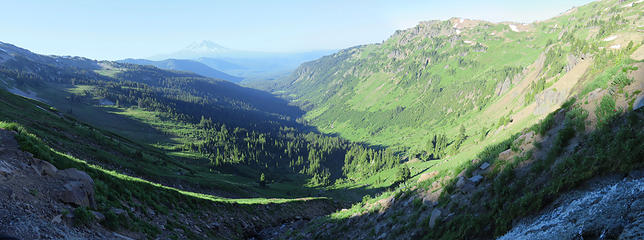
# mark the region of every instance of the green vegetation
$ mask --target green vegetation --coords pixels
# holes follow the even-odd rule
[[[613,117],[618,114],[618,109],[616,108],[615,101],[610,95],[606,95],[601,99],[600,103],[595,112],[595,114],[600,124],[604,124],[608,122]]]
[[[74,221],[74,224],[78,226],[87,226],[91,224],[94,219],[94,216],[87,208],[83,207],[79,207],[73,210]]]
[[[592,3],[556,18],[523,26],[526,30],[516,31],[506,23],[470,22],[475,27],[456,28],[457,20],[424,22],[412,29],[397,32],[383,43],[353,47],[305,64],[281,83],[280,94],[298,104],[305,112],[272,95],[213,79],[137,65],[101,62],[111,67],[97,67],[94,62],[83,62],[94,67],[78,68],[62,59],[59,66],[21,58],[0,67],[0,77],[10,80],[7,87],[36,90],[55,107],[0,92],[0,127],[15,130],[22,149],[61,168],[75,167],[89,173],[95,181],[97,210],[107,217],[101,224],[111,229],[141,232],[154,239],[162,230],[150,223],[153,216],[134,214],[150,209],[167,219],[166,228],[184,232],[190,238],[198,237],[177,220],[177,215],[227,215],[233,208],[249,215],[262,210],[258,205],[288,204],[311,200],[294,198],[317,196],[360,202],[347,209],[312,222],[305,231],[317,231],[312,238],[326,238],[352,231],[352,223],[384,212],[395,225],[389,236],[399,236],[418,229],[414,238],[441,239],[487,238],[505,233],[517,219],[536,213],[563,193],[594,177],[643,167],[642,113],[622,110],[624,99],[631,111],[638,91],[626,90],[634,80],[628,77],[638,63],[629,57],[643,42],[631,41],[623,49],[604,38],[616,34],[626,38],[634,31],[631,21],[640,15],[641,5],[632,8],[616,8],[614,0]],[[428,211],[436,207],[450,210],[447,220],[430,229]],[[476,176],[483,178],[472,193],[459,192],[457,181]],[[74,209],[76,225],[90,225],[94,218],[88,208]],[[377,238],[374,222],[356,224],[371,238]],[[534,149],[523,152],[528,131],[535,131]],[[224,193],[241,198],[223,198],[203,193]],[[202,193],[189,192],[169,186],[187,186]],[[74,117],[96,124],[105,124],[99,128],[77,121]],[[385,208],[387,204],[402,202],[402,208]],[[437,204],[424,202],[440,194]],[[603,97],[597,101],[590,97],[591,91]],[[558,111],[544,115],[565,100]],[[483,163],[490,163],[489,170],[480,171]],[[586,127],[596,117],[598,126]],[[320,232],[322,223],[333,223]],[[513,157],[499,159],[501,152]],[[594,113],[587,107],[597,103]],[[232,230],[242,235],[239,225]]]
[[[398,168],[398,171],[396,175],[396,181],[399,182],[404,182],[410,178],[411,177],[411,173],[408,167],[404,165]]]
[[[98,153],[105,154],[107,158],[117,161],[134,161],[138,166],[150,165],[144,169],[150,172],[153,165],[174,164],[172,160],[161,155],[154,149],[135,144],[108,132],[92,128],[66,116],[58,115],[48,111],[44,104],[12,95],[4,91],[0,91],[0,118],[16,122],[0,122],[0,128],[17,131],[16,139],[22,150],[33,153],[34,157],[50,162],[60,169],[75,168],[88,173],[94,179],[95,187],[96,211],[103,213],[106,218],[101,224],[113,230],[126,229],[130,231],[145,233],[149,238],[154,238],[161,230],[149,222],[151,216],[140,217],[130,210],[131,206],[139,212],[155,211],[159,216],[173,216],[177,214],[193,215],[205,212],[216,214],[230,213],[232,208],[243,212],[253,212],[254,206],[262,204],[302,202],[312,199],[275,199],[259,198],[229,199],[181,190],[127,175],[81,160],[75,156],[91,156]],[[95,217],[85,208],[78,208],[73,211],[75,225],[89,225]],[[113,211],[115,209],[127,209],[125,213],[116,215]],[[162,174],[164,168],[156,168],[152,174]],[[101,149],[94,146],[102,146],[112,151],[102,153]],[[118,141],[119,143],[115,145],[109,141]]]
[[[492,176],[487,176],[494,180],[492,191],[481,191],[491,193],[491,196],[484,196],[487,200],[483,204],[486,209],[493,209],[475,216],[463,214],[470,209],[480,209],[479,206],[466,207],[462,215],[458,215],[446,224],[428,232],[427,239],[442,238],[483,237],[488,235],[490,231],[496,236],[503,234],[511,227],[512,221],[526,215],[534,213],[553,200],[560,194],[595,176],[613,173],[626,173],[631,170],[644,167],[641,160],[644,156],[642,141],[644,137],[641,132],[633,129],[643,129],[641,113],[629,113],[623,118],[619,118],[615,114],[609,119],[607,124],[601,125],[592,133],[583,137],[586,143],[581,150],[565,156],[555,162],[561,155],[562,148],[568,146],[566,142],[576,134],[583,134],[583,132],[576,132],[572,122],[566,121],[563,128],[559,130],[548,152],[546,159],[538,160],[531,165],[529,174],[516,176],[518,165],[514,164],[500,172],[496,177]],[[495,160],[498,151],[485,151],[478,157],[489,160]],[[574,119],[579,115],[569,108],[566,115],[568,119]],[[535,184],[544,178],[549,180],[545,183]],[[493,148],[505,149],[504,143]],[[618,161],[611,161],[615,156],[620,156]],[[489,223],[487,219],[495,219],[494,223]],[[492,226],[491,230],[485,230],[487,226]],[[443,200],[450,195],[445,194]]]
[[[434,239],[484,239],[504,234],[517,220],[536,213],[567,191],[594,177],[610,174],[624,174],[633,169],[641,169],[643,156],[642,112],[626,112],[618,107],[623,99],[632,107],[634,100],[629,74],[638,62],[629,58],[643,44],[635,23],[641,21],[642,4],[625,7],[619,1],[597,1],[549,20],[527,25],[529,29],[517,32],[505,30],[508,25],[479,22],[476,27],[459,29],[460,34],[453,31],[459,20],[426,22],[407,30],[399,31],[381,44],[358,46],[304,65],[288,79],[281,93],[284,97],[296,101],[308,111],[304,118],[325,132],[334,133],[352,140],[398,147],[410,157],[419,157],[425,160],[442,159],[422,171],[432,177],[415,185],[410,190],[400,186],[314,222],[303,232],[320,239],[353,236],[377,238],[379,234],[399,237]],[[433,203],[418,203],[430,199],[436,188],[443,190],[436,207],[449,215],[432,229],[428,227]],[[459,176],[471,178],[476,173],[484,177],[475,189],[455,187]],[[526,146],[532,150],[523,152],[526,138],[516,139],[530,131],[536,132],[534,143]],[[552,112],[548,102],[560,97],[563,92],[566,100],[557,111]],[[387,208],[379,207],[380,201],[391,196],[396,204]],[[479,169],[482,163],[492,164],[486,172]],[[511,158],[500,160],[498,155],[504,151]],[[593,92],[603,98],[595,100],[588,93]],[[599,124],[588,128],[587,123],[594,123],[593,114]],[[326,226],[325,232],[314,231]],[[587,99],[579,104],[576,99]]]
[[[526,105],[533,102],[535,99],[535,95],[536,95],[546,89],[549,86],[546,86],[546,82],[545,78],[541,77],[536,83],[532,82],[530,86],[530,90],[525,96],[525,97],[524,101]]]
[[[112,63],[104,63],[118,70],[112,74],[98,74],[70,67],[56,66],[20,58],[17,66],[32,64],[40,66],[40,70],[34,73],[18,68],[1,68],[0,74],[19,87],[37,89],[64,112],[101,125],[135,139],[142,132],[147,143],[162,149],[148,148],[153,154],[145,154],[110,137],[99,140],[104,149],[92,149],[93,155],[86,151],[77,151],[103,166],[124,168],[154,181],[167,181],[168,177],[192,184],[199,188],[211,188],[243,197],[265,195],[284,197],[310,196],[312,191],[303,186],[314,187],[329,186],[339,179],[344,183],[357,181],[379,171],[393,168],[398,162],[397,152],[381,148],[376,148],[317,133],[293,120],[297,118],[301,111],[282,100],[256,90],[243,88],[233,84],[186,73],[165,71],[147,66]],[[261,172],[279,184],[269,189],[250,184]],[[64,72],[69,76],[53,79],[44,77],[55,72]],[[125,156],[111,156],[110,148],[122,149]],[[86,134],[92,135],[95,130],[90,126]],[[169,160],[177,156],[179,161]],[[127,161],[128,157],[139,161]]]
[[[456,141],[460,124],[477,129],[488,128],[494,123],[498,127],[513,123],[512,110],[516,113],[536,100],[537,96],[557,83],[577,65],[590,60],[593,66],[582,76],[568,76],[583,81],[581,97],[596,89],[614,87],[616,92],[631,81],[626,76],[632,70],[630,54],[642,44],[638,36],[626,46],[615,49],[602,36],[615,35],[628,40],[637,29],[632,22],[639,17],[640,3],[633,7],[606,7],[617,3],[610,1],[601,3],[591,3],[569,14],[529,25],[529,30],[515,32],[508,29],[508,24],[495,24],[482,21],[471,23],[476,26],[454,29],[460,19],[423,22],[414,28],[398,31],[383,43],[354,47],[303,65],[290,77],[283,79],[282,86],[275,92],[294,101],[308,111],[304,118],[324,132],[337,134],[350,140],[397,147],[402,151],[416,152],[420,149],[428,149],[427,138],[437,133],[446,134]],[[530,81],[519,90],[522,101],[505,102],[500,110],[497,101],[503,100],[503,94],[514,89],[519,81]],[[601,9],[609,9],[607,14],[596,15]]]

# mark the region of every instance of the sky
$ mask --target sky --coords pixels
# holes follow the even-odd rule
[[[302,0],[238,0],[232,1],[180,0],[94,0],[70,1],[38,0],[31,1],[17,0],[3,0],[0,17],[0,41],[13,44],[41,54],[70,55],[109,60],[128,58],[146,58],[154,55],[175,52],[194,42],[209,40],[232,49],[271,52],[291,52],[328,49],[340,49],[362,44],[381,42],[393,34],[395,30],[413,27],[420,21],[459,17],[492,21],[511,21],[528,23],[553,17],[575,6],[586,4],[590,0],[543,0],[539,1],[505,0],[458,0],[454,1],[436,0],[326,0],[322,1]]]

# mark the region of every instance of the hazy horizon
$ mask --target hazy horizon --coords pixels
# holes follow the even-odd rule
[[[128,2],[119,0],[107,2],[65,1],[56,3],[45,1],[4,3],[5,12],[0,17],[0,41],[9,43],[43,54],[80,56],[101,60],[112,60],[128,58],[148,58],[152,56],[171,53],[180,50],[193,43],[208,40],[231,49],[264,52],[302,52],[320,50],[335,50],[357,45],[382,42],[397,30],[412,27],[421,21],[459,17],[497,22],[508,21],[528,23],[553,17],[572,7],[591,2],[587,0],[524,2],[500,0],[483,2],[471,1],[450,2],[438,1],[418,1],[414,0],[399,2],[377,1],[354,1],[348,2],[336,1],[323,3],[294,1],[210,2],[206,1],[168,2],[161,4],[151,1]]]

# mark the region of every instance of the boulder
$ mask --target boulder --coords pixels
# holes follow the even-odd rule
[[[464,186],[465,184],[465,182],[464,177],[460,176],[462,177],[458,177],[458,179],[456,183],[456,187],[460,188]]]
[[[42,176],[55,176],[58,170],[57,168],[50,163],[49,162],[37,159],[33,159],[35,160],[32,166],[37,173]]]
[[[484,162],[480,167],[481,170],[483,170],[487,169],[490,165],[488,162]]]
[[[95,203],[94,202],[93,189],[89,189],[91,188],[82,182],[78,181],[71,181],[73,182],[68,182],[64,184],[64,189],[60,195],[60,200],[65,203],[73,204],[79,206],[90,207],[94,207]]]
[[[536,95],[535,98],[535,103],[536,105],[534,109],[533,114],[537,115],[541,115],[548,114],[551,110],[553,108],[563,103],[567,96],[567,92],[561,90],[557,91],[556,89],[547,89]]]
[[[437,175],[438,175],[438,171],[431,171],[433,172],[425,173],[421,174],[418,180],[416,181],[419,183],[425,181],[434,177]]]
[[[74,205],[87,207],[96,208],[95,200],[94,195],[94,183],[90,176],[86,173],[82,171],[73,168],[62,170],[57,172],[57,176],[66,181],[64,185],[64,190],[60,194],[59,200],[65,203],[75,204]]]
[[[95,211],[90,211],[98,222],[102,222],[106,218],[102,213]]]
[[[513,141],[513,144],[517,145],[520,142],[524,142],[522,143],[528,142],[528,143],[532,141],[532,139],[534,136],[534,131],[530,131],[528,132],[523,134]]]
[[[474,183],[476,184],[480,182],[483,178],[484,177],[480,175],[476,175],[468,179],[469,180]]]
[[[498,159],[505,160],[511,159],[510,158],[512,154],[512,150],[510,149],[508,149],[504,151],[499,154]]]
[[[637,98],[634,105],[633,110],[637,110],[643,107],[644,107],[644,95],[638,97]]]
[[[80,181],[89,184],[94,185],[94,182],[92,178],[86,173],[82,171],[78,170],[74,168],[68,168],[70,169],[61,170],[57,172],[57,176],[65,180]]]
[[[115,214],[118,215],[126,214],[126,211],[122,209],[118,208],[111,208],[110,211]]]
[[[429,223],[429,227],[432,228],[435,226],[436,222],[439,218],[442,212],[438,209],[434,209],[431,214],[431,215]]]

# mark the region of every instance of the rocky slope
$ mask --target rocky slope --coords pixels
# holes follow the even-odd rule
[[[506,234],[498,239],[504,240],[524,238],[531,239],[572,239],[576,238],[589,239],[644,239],[644,170],[630,172],[626,177],[617,176],[600,178],[590,181],[579,189],[566,194],[558,199],[537,215],[521,221]]]
[[[34,158],[31,153],[20,150],[15,138],[17,132],[0,129],[0,223],[3,227],[0,233],[22,239],[141,239],[153,236],[162,239],[175,238],[208,239],[212,238],[233,239],[255,236],[260,230],[307,216],[320,216],[333,211],[337,206],[325,199],[293,201],[281,203],[248,204],[228,202],[206,201],[197,198],[181,200],[200,204],[200,211],[177,208],[160,212],[152,206],[141,205],[141,201],[136,199],[117,199],[125,208],[105,208],[101,199],[110,198],[94,191],[97,187],[88,173],[72,168],[59,170],[49,162]],[[139,219],[158,232],[138,232],[134,229],[129,230],[119,227],[114,227],[115,221],[126,221],[121,216]],[[99,181],[104,182],[106,175],[99,175]],[[152,189],[146,194],[154,194],[158,190]],[[177,207],[186,205],[177,201]],[[124,188],[112,190],[117,191],[128,189]]]
[[[84,172],[73,169],[59,170],[48,162],[35,158],[30,153],[19,150],[15,137],[15,132],[0,129],[0,172],[2,185],[0,185],[0,223],[3,227],[1,231],[6,235],[18,237],[20,239],[79,239],[102,238],[118,238],[115,234],[99,226],[91,228],[75,228],[73,213],[74,207],[80,206],[85,207],[96,206],[94,198],[94,181]],[[96,217],[103,221],[105,216],[100,213],[92,211],[92,218]]]

